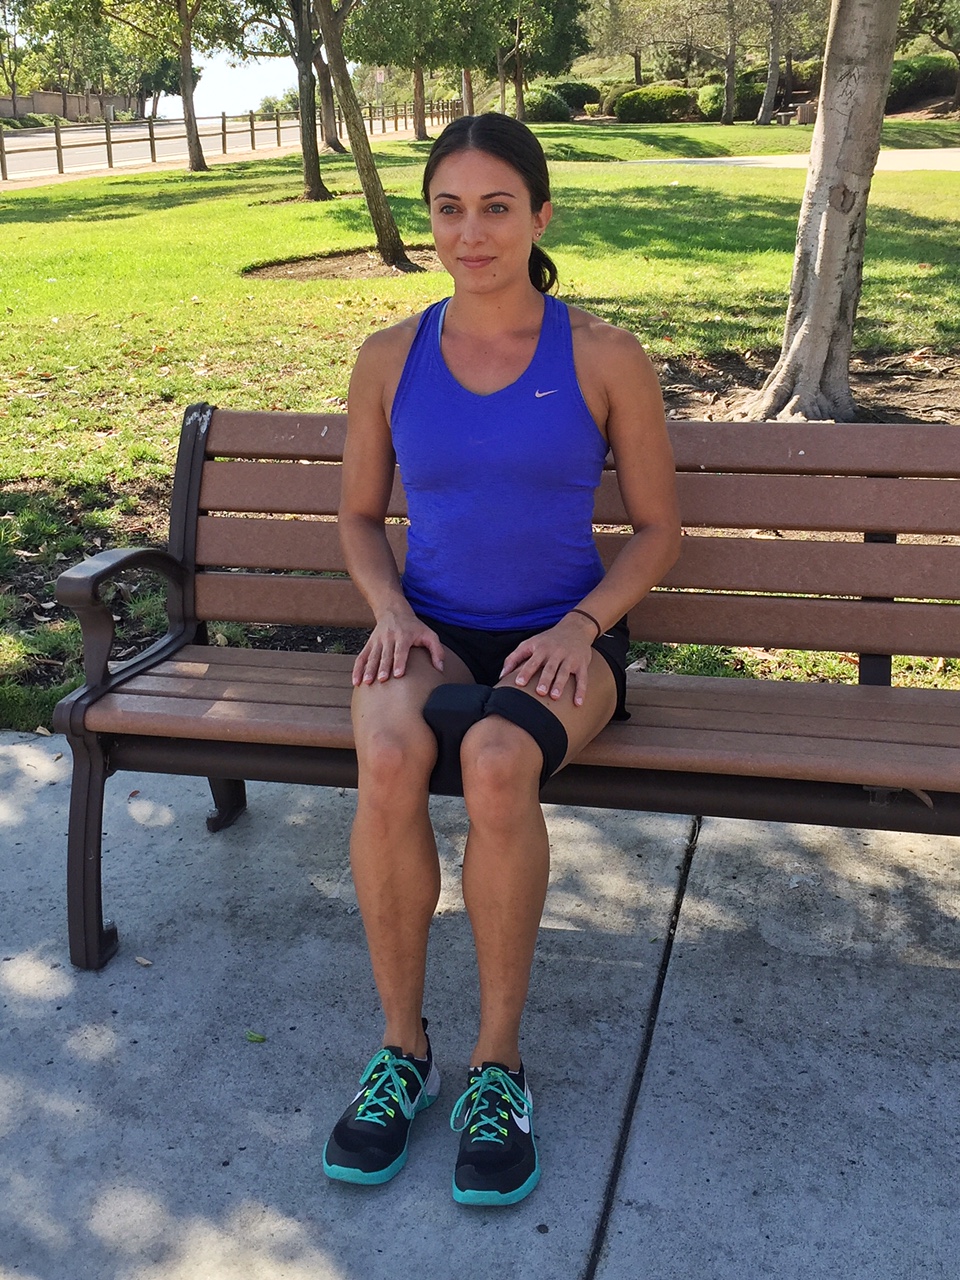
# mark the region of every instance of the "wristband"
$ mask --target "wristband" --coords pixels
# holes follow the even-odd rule
[[[597,619],[590,613],[580,608],[568,609],[568,613],[578,614],[585,617],[593,623],[597,631],[597,636],[594,638],[599,638],[602,633],[602,628]]]

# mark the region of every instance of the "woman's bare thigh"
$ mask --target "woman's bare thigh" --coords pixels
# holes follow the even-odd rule
[[[387,681],[359,685],[354,689],[351,708],[357,751],[362,754],[364,745],[372,733],[391,729],[401,735],[429,742],[435,740],[422,715],[424,705],[434,689],[443,683],[475,683],[464,662],[447,648],[444,653],[444,671],[437,671],[426,650],[418,647],[410,652],[405,673],[401,678],[391,676]]]
[[[498,687],[512,688],[541,701],[562,723],[567,734],[568,748],[562,764],[567,764],[608,724],[616,708],[617,692],[615,679],[608,663],[597,651],[592,650],[588,674],[586,695],[582,705],[576,706],[573,701],[574,685],[572,679],[568,682],[560,698],[556,700],[536,693],[534,686],[517,686],[512,674],[499,681]]]

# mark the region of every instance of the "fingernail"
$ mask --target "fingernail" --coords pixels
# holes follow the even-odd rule
[[[402,670],[399,668],[395,668],[393,673],[395,677],[400,677],[402,674]]]
[[[519,675],[516,679],[515,683],[522,686],[526,683],[525,678]]]
[[[541,684],[537,688],[538,694],[545,694],[547,691],[547,687]]]

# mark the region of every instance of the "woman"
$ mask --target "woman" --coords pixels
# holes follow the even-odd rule
[[[463,1094],[450,1121],[461,1134],[453,1197],[464,1204],[512,1204],[531,1192],[539,1179],[530,1090],[519,1054],[520,1025],[548,879],[549,842],[538,798],[543,778],[577,754],[623,707],[627,637],[625,615],[660,579],[680,549],[673,466],[656,375],[635,337],[548,295],[557,273],[537,243],[552,214],[545,158],[533,133],[513,119],[491,114],[451,122],[432,148],[422,182],[438,255],[454,282],[453,297],[366,340],[351,379],[340,528],[348,569],[377,622],[353,669],[353,714],[359,769],[358,807],[351,840],[351,864],[385,1022],[384,1041],[324,1149],[324,1169],[332,1178],[370,1184],[385,1182],[404,1166],[412,1118],[438,1096],[439,1079],[422,1015],[427,937],[440,889],[439,864],[427,806],[429,780],[459,774],[470,825],[463,865],[463,895],[475,938],[480,988],[480,1025]],[[609,449],[634,534],[605,574],[591,536],[593,497]],[[384,527],[396,460],[406,492],[410,522],[407,557],[401,579]]]

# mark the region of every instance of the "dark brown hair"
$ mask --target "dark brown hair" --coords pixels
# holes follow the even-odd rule
[[[508,116],[491,112],[476,116],[463,116],[449,123],[433,144],[424,170],[422,191],[424,200],[430,206],[429,187],[435,173],[442,160],[461,151],[474,150],[486,153],[507,163],[520,175],[529,193],[532,211],[536,214],[550,198],[549,177],[545,156],[539,141],[527,126]],[[532,244],[528,267],[531,282],[539,292],[546,293],[556,285],[558,276],[555,264],[537,244]]]

